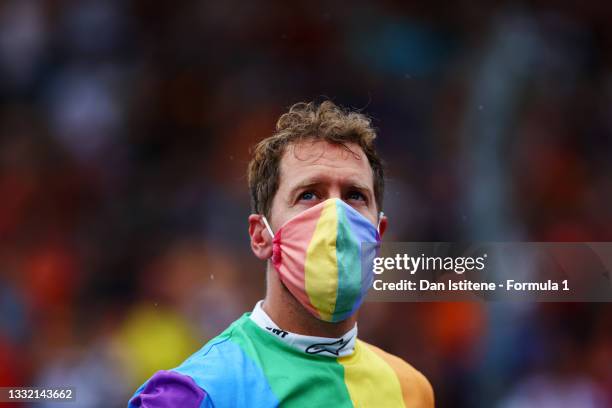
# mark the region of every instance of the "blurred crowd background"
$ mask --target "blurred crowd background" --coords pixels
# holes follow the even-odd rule
[[[157,370],[172,368],[263,298],[264,265],[250,254],[247,231],[249,204],[245,173],[252,144],[272,133],[276,118],[294,102],[327,98],[370,115],[379,132],[378,147],[387,164],[388,180],[384,211],[391,219],[386,241],[612,241],[612,3],[600,1],[448,2],[239,1],[1,0],[0,5],[0,385],[71,385],[77,388],[78,407],[123,407],[135,388]],[[411,362],[433,382],[438,407],[612,407],[612,306],[604,303],[367,303],[360,317],[360,336]]]

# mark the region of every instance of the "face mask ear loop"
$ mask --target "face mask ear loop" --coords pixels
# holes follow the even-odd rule
[[[380,224],[382,219],[384,215],[384,212],[381,211],[379,214],[377,226],[377,230],[379,233],[380,235]]]
[[[262,216],[262,220],[263,220],[265,226],[270,234],[272,238],[274,238],[274,234],[265,216]]]

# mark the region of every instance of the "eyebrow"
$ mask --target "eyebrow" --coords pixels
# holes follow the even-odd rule
[[[310,178],[302,181],[297,184],[289,190],[289,197],[293,198],[297,191],[300,190],[311,187],[315,187],[322,184],[325,184],[328,180],[318,177]],[[354,179],[347,179],[345,185],[346,185],[359,190],[368,194],[370,199],[374,198],[373,197],[373,190],[369,187],[363,183]]]
[[[292,197],[295,195],[298,190],[301,190],[305,188],[314,187],[316,186],[324,183],[324,180],[323,180],[316,178],[310,178],[312,179],[307,179],[300,182],[294,186],[289,190],[289,196]]]

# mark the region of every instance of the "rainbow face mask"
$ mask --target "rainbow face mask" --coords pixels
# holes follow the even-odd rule
[[[295,298],[313,315],[322,321],[337,322],[347,319],[357,311],[373,281],[372,264],[380,246],[380,237],[378,228],[357,211],[343,201],[337,198],[327,200],[306,210],[287,221],[274,234],[264,216],[263,221],[273,238],[273,251],[272,262],[282,281]],[[362,251],[362,243],[375,243],[375,245],[364,245]]]

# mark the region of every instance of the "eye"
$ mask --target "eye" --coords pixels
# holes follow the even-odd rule
[[[352,191],[347,194],[347,199],[349,200],[366,201],[366,199],[365,195],[358,191]]]
[[[306,191],[302,193],[301,194],[299,197],[300,200],[305,200],[309,201],[317,198],[316,194],[312,191]]]

